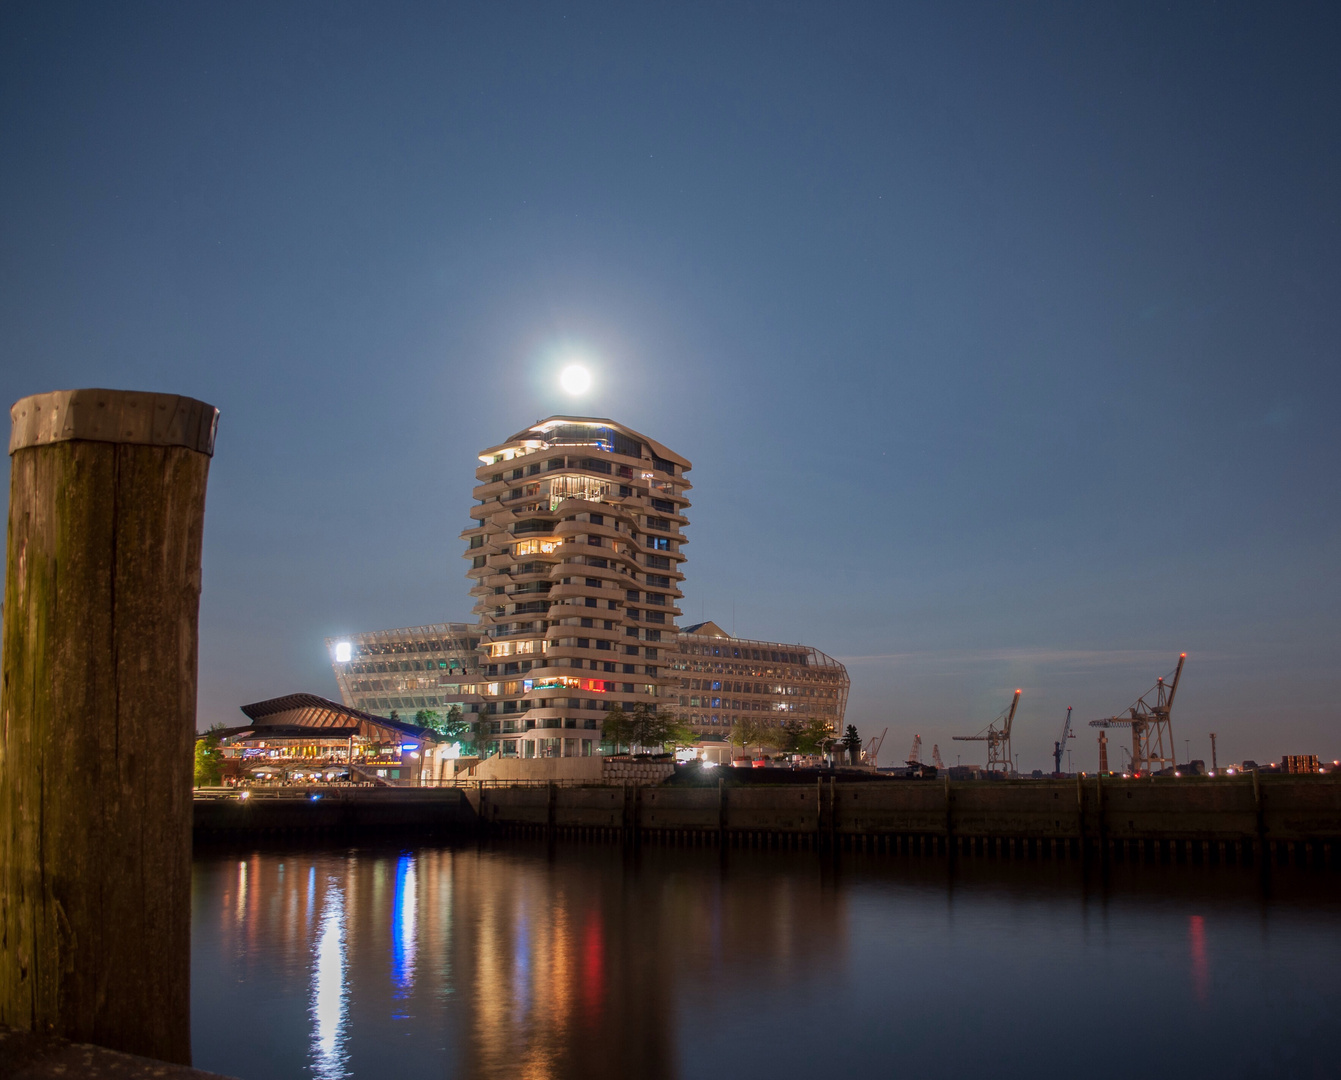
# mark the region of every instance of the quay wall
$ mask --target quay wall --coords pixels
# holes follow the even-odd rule
[[[237,791],[197,793],[193,805],[193,830],[196,841],[254,834],[348,830],[451,830],[475,827],[478,817],[463,788],[424,789],[333,787],[287,788],[274,792],[249,791],[247,799],[240,799]]]
[[[490,783],[551,781],[563,782],[600,783],[603,778],[603,765],[606,759],[599,756],[519,759],[515,757],[495,756],[473,761],[454,776],[457,782],[485,781]]]
[[[813,784],[562,786],[557,784],[487,785],[416,789],[350,788],[307,792],[291,789],[241,800],[235,794],[195,800],[196,838],[259,831],[407,828],[658,838],[675,842],[773,843],[765,837],[785,838],[785,846],[904,848],[915,843],[938,850],[998,850],[1002,842],[1051,845],[1051,849],[1128,848],[1169,841],[1231,846],[1239,852],[1274,843],[1326,845],[1341,852],[1341,779],[1325,776],[1159,780],[889,781],[846,783],[829,777]]]
[[[671,762],[649,761],[618,756],[539,758],[524,759],[496,756],[480,760],[471,759],[452,778],[455,783],[483,781],[489,784],[554,782],[566,785],[581,784],[658,784],[672,776],[676,766]]]

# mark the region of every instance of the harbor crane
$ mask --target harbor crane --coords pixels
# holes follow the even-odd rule
[[[1071,728],[1072,707],[1068,706],[1066,716],[1060,739],[1055,744],[1054,748],[1055,774],[1061,774],[1061,760],[1066,747],[1067,740],[1076,737]]]
[[[953,741],[985,741],[988,745],[988,756],[987,771],[994,771],[999,768],[1005,775],[1010,775],[1014,770],[1014,763],[1011,751],[1011,733],[1012,725],[1022,691],[1016,688],[1011,704],[1005,709],[979,734],[972,736],[953,736]]]
[[[938,744],[934,744],[932,756],[934,765],[938,771],[943,771],[945,767],[940,754]]]
[[[1159,677],[1155,686],[1127,709],[1127,714],[1091,721],[1089,726],[1100,728],[1131,727],[1132,733],[1131,770],[1137,775],[1145,775],[1175,767],[1176,762],[1171,723],[1171,710],[1186,657],[1184,652],[1179,657],[1176,667],[1166,683],[1166,676]]]
[[[879,752],[883,744],[884,739],[888,731],[887,726],[882,733],[877,737],[873,736],[869,739],[863,751],[864,756],[867,763],[872,766],[876,766]]]
[[[916,778],[931,778],[936,776],[940,769],[927,764],[922,761],[922,735],[916,734],[906,764],[908,768],[907,775]],[[933,752],[939,762],[938,749],[933,747]]]

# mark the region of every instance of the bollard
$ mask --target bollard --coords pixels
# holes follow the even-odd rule
[[[173,1062],[190,1064],[189,1000],[191,801],[197,677],[197,629],[204,502],[218,413],[212,406],[176,395],[80,389],[25,397],[12,408],[11,477],[3,630],[3,696],[0,711],[0,1024]]]

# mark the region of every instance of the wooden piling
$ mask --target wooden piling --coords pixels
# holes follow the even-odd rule
[[[197,677],[197,629],[204,502],[218,410],[193,399],[163,394],[80,389],[25,397],[13,407],[0,725],[0,1023],[172,1062],[190,1062],[189,1006],[191,801]]]

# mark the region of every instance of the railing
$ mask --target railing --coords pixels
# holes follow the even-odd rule
[[[197,801],[209,801],[221,799],[237,799],[256,800],[308,798],[315,792],[319,793],[330,789],[367,790],[384,785],[372,782],[332,781],[315,784],[310,783],[293,785],[218,787],[201,787],[193,790],[193,799]]]
[[[459,777],[432,779],[395,781],[388,785],[400,788],[451,789],[473,789],[546,787],[550,786],[567,787],[610,786],[598,778],[579,779],[567,778],[550,780],[540,779],[512,779]]]

